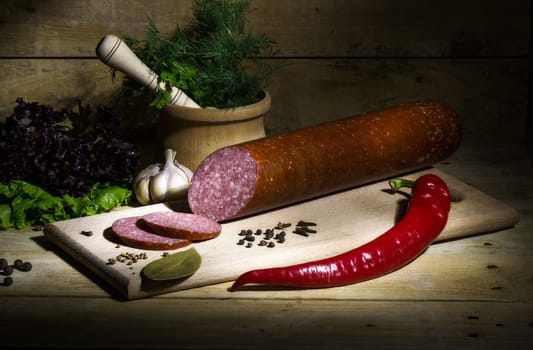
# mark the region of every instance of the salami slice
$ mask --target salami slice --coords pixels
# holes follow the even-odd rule
[[[214,238],[218,236],[222,229],[221,225],[215,221],[203,216],[187,213],[170,211],[166,212],[154,212],[141,216],[143,222],[150,231],[165,236],[177,238],[186,239],[193,241],[201,241]]]
[[[172,238],[156,234],[148,231],[143,227],[143,223],[137,215],[133,217],[128,217],[115,220],[112,224],[112,230],[120,241],[124,244],[133,248],[152,250],[170,250],[180,248],[188,245],[192,242],[186,239]]]
[[[211,153],[196,169],[188,191],[188,202],[192,212],[218,221],[222,221],[272,209],[427,167],[445,159],[458,148],[462,134],[459,118],[453,110],[444,104],[430,101],[400,106],[329,122],[323,124],[226,147]]]

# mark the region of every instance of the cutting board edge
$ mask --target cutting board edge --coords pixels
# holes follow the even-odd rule
[[[85,254],[95,254],[84,249],[83,254],[79,254],[75,251],[76,245],[69,247],[67,243],[60,240],[60,233],[76,243],[76,239],[79,239],[79,233],[73,233],[73,227],[76,225],[70,225],[71,220],[67,220],[70,222],[58,222],[53,224],[47,229],[49,237],[52,237],[52,241],[76,260],[100,277],[117,292],[129,300],[138,299],[172,292],[230,281],[231,277],[225,278],[218,278],[212,281],[203,280],[199,282],[189,282],[179,286],[174,286],[155,291],[154,290],[148,291],[142,289],[141,282],[133,282],[118,271],[100,266],[92,266],[90,258],[78,256]],[[500,209],[511,215],[503,226],[507,227],[513,225],[517,222],[518,214],[514,209],[490,196],[483,194],[484,198],[489,198],[491,203],[496,203]],[[482,193],[473,187],[465,184],[451,175],[437,169],[432,168],[405,175],[413,177],[418,176],[424,173],[433,172],[444,177],[452,180],[454,184],[457,183],[467,186],[465,188],[476,193]],[[159,204],[142,207],[131,208],[127,215],[134,215],[138,213],[159,210],[172,210],[166,205]],[[486,230],[481,231],[472,226],[468,232],[463,232],[455,238],[469,236],[486,233]],[[114,211],[109,213],[99,214],[98,220],[101,221],[109,220],[120,211]],[[96,218],[92,217],[80,218],[79,223],[85,224]],[[361,186],[348,191],[358,190],[362,190]],[[301,205],[305,208],[306,204],[304,203],[293,206],[297,207]],[[503,229],[502,224],[495,229]],[[117,275],[109,274],[110,271]],[[451,239],[449,237],[440,240]],[[120,276],[117,282],[116,276]],[[382,181],[377,181],[381,184]]]
[[[90,254],[96,258],[98,257],[86,249],[82,249],[86,254],[77,254],[75,247],[82,247],[77,241],[69,237],[65,239],[66,235],[62,234],[61,229],[57,227],[55,223],[49,223],[43,230],[46,237],[52,242],[68,254],[75,262],[80,264],[89,270],[104,281],[120,295],[129,299],[130,280],[116,270],[102,268],[100,264],[91,263]],[[61,235],[64,239],[59,239]],[[126,283],[121,283],[120,281],[124,281]]]

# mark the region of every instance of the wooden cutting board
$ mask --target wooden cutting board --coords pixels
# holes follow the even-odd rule
[[[128,299],[133,299],[233,280],[241,274],[251,269],[292,264],[330,256],[358,246],[376,237],[391,227],[400,216],[408,198],[400,193],[391,194],[386,180],[246,218],[224,223],[221,235],[213,240],[193,244],[202,257],[201,267],[194,275],[182,280],[155,282],[142,277],[142,268],[151,261],[161,258],[164,252],[141,250],[118,245],[107,237],[113,220],[124,217],[140,215],[154,211],[185,210],[185,203],[160,204],[116,210],[109,213],[51,223],[45,229],[45,236],[94,273]],[[446,228],[436,240],[448,240],[503,229],[515,225],[519,218],[518,213],[507,205],[485,194],[449,175],[435,169],[428,169],[404,177],[414,179],[423,173],[432,172],[442,177],[447,183],[455,199]],[[238,243],[242,229],[263,230],[273,227],[280,223],[293,223],[287,230],[285,242],[281,243],[271,239],[275,247],[257,245],[263,236],[258,235],[250,248]],[[148,258],[129,265],[122,263],[108,264],[108,260],[122,253],[138,254],[146,251]],[[317,232],[306,237],[292,232],[298,220],[315,221]],[[92,236],[84,235],[81,231],[92,231]]]

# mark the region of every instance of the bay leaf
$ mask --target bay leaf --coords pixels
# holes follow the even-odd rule
[[[194,247],[187,250],[178,252],[153,261],[146,265],[143,269],[142,273],[148,278],[152,280],[169,280],[187,277],[195,273],[199,268],[201,264],[201,257]]]

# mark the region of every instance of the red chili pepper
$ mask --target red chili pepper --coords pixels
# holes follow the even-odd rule
[[[359,247],[336,256],[320,260],[285,267],[269,268],[249,271],[243,274],[235,281],[229,290],[235,290],[248,283],[305,288],[318,288],[331,287],[351,284],[375,278],[397,270],[414,259],[424,251],[442,231],[446,224],[451,203],[449,191],[444,181],[436,175],[426,174],[418,178],[415,182],[402,179],[394,179],[389,182],[394,192],[401,187],[412,187],[412,192],[407,213],[397,224],[377,238]]]

